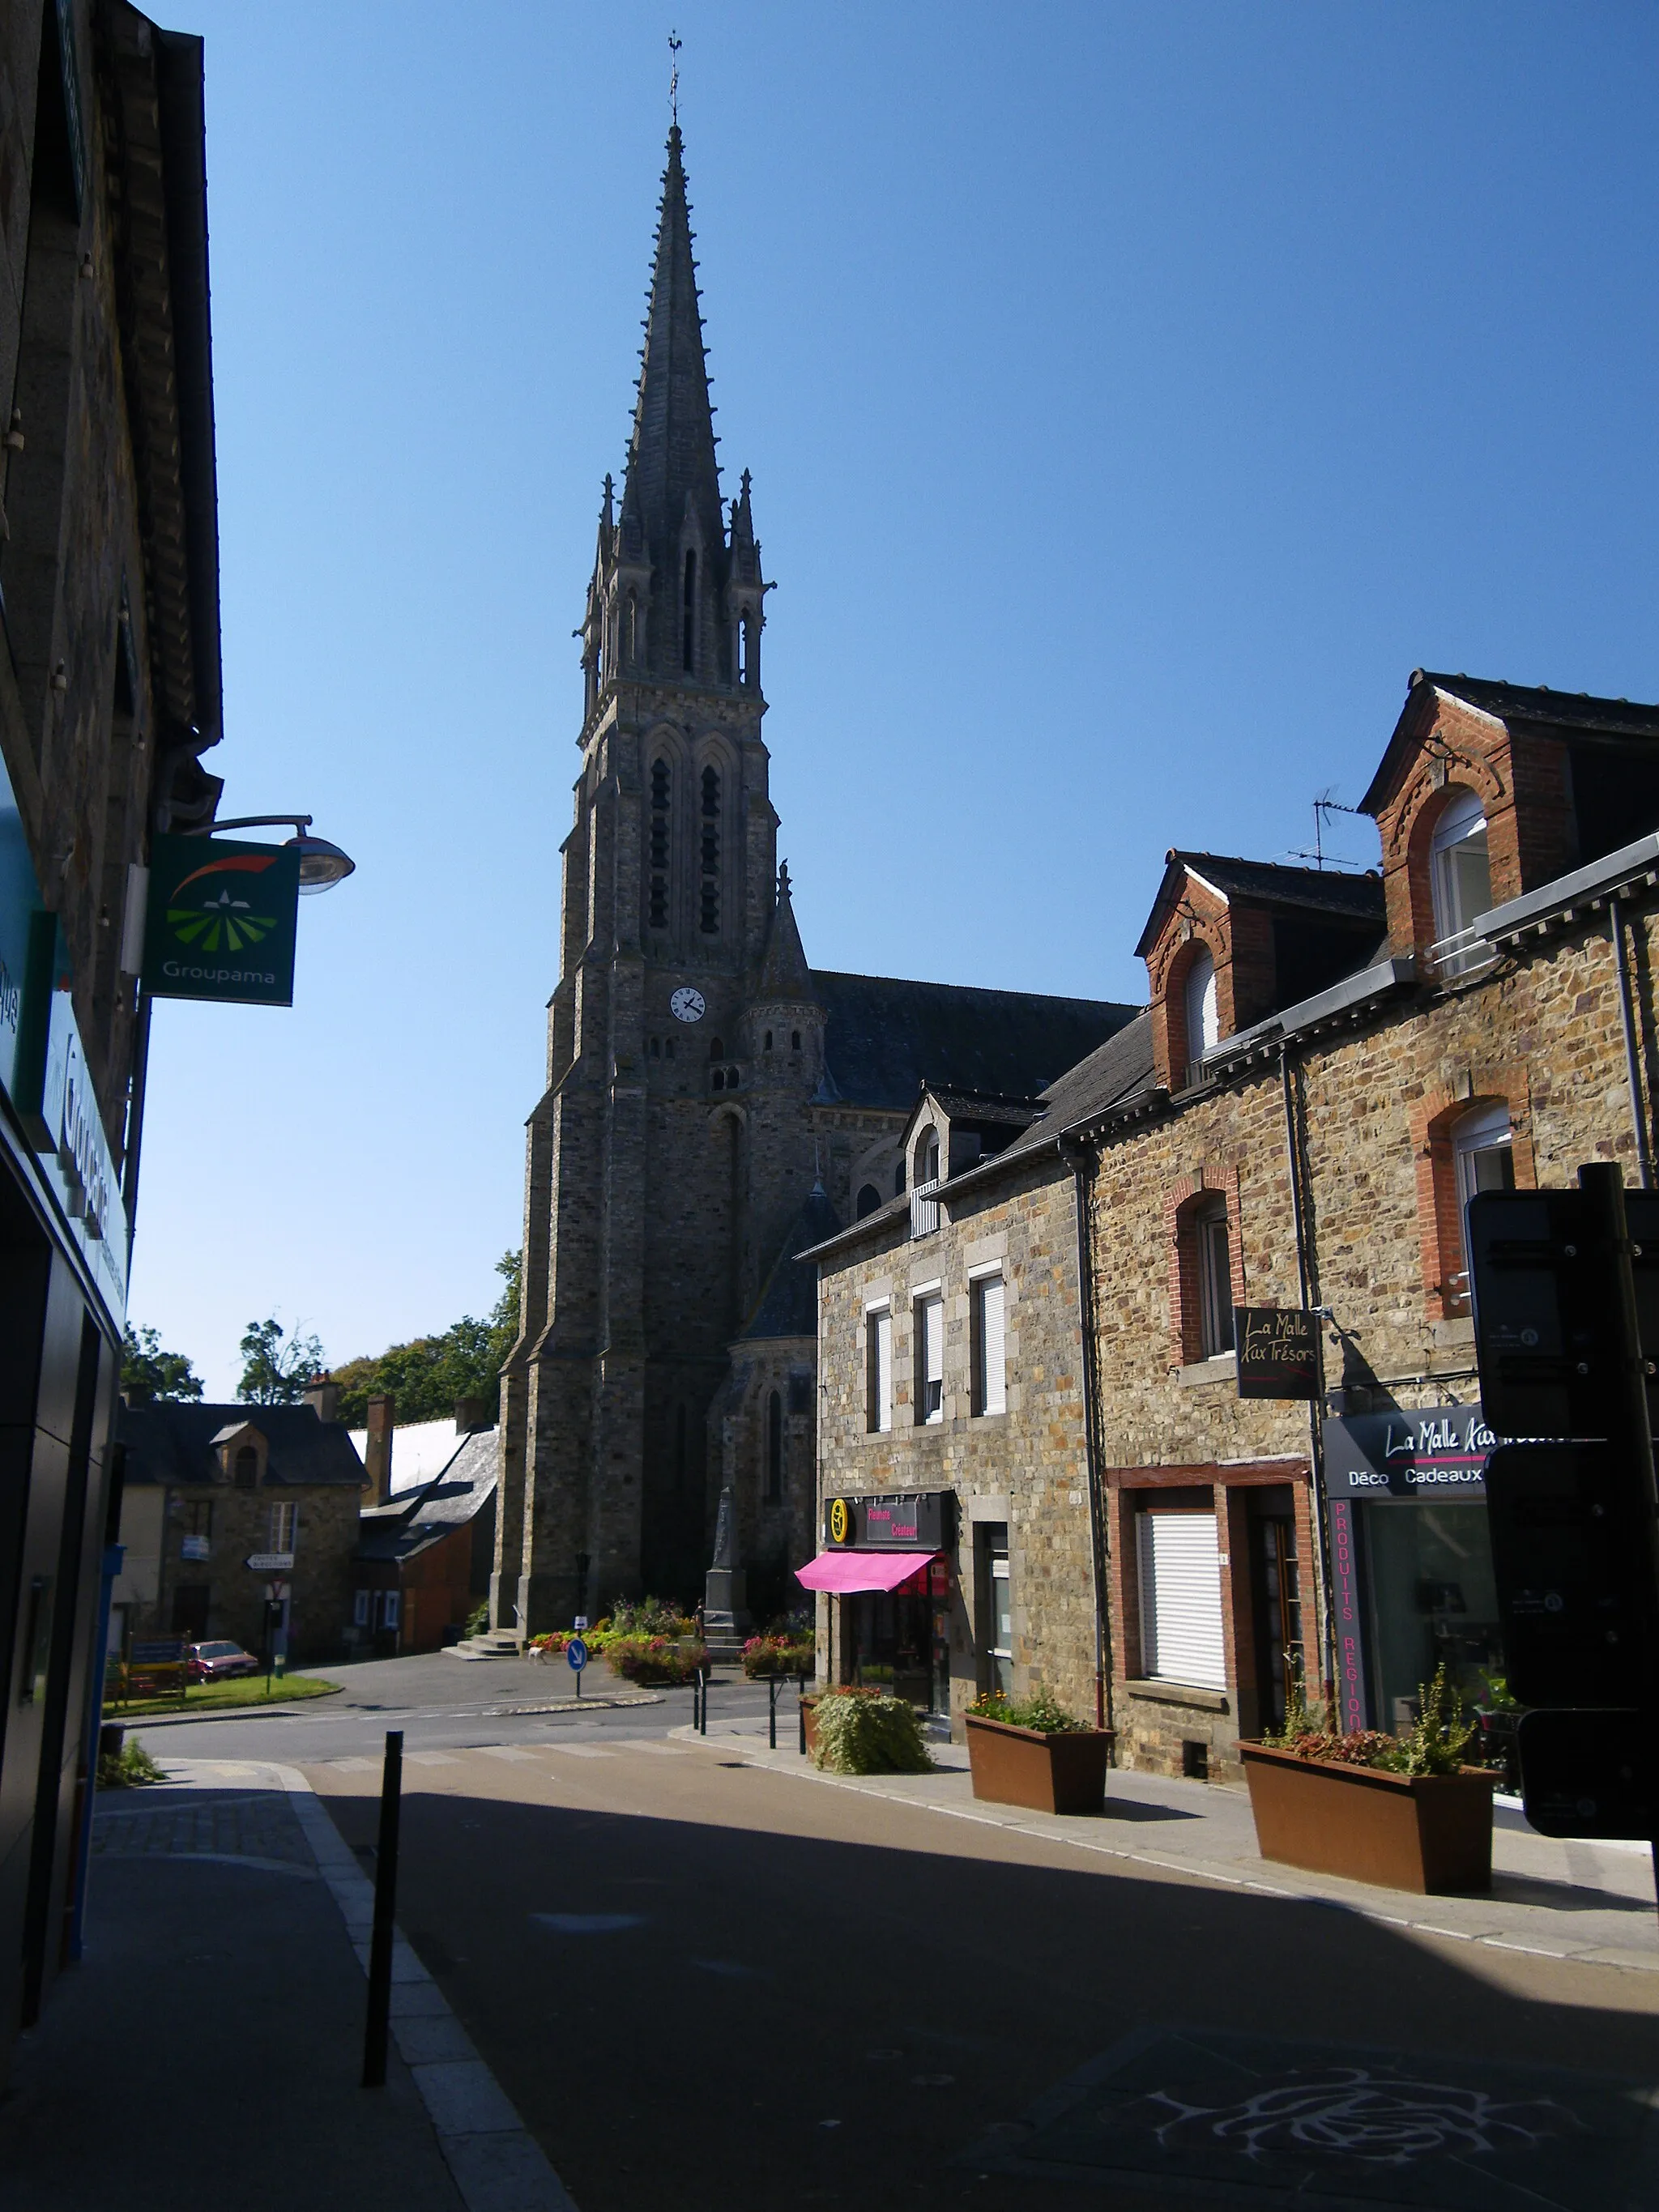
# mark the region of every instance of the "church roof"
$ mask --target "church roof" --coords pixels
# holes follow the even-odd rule
[[[836,1235],[842,1225],[821,1183],[817,1184],[791,1225],[750,1319],[740,1333],[739,1340],[793,1337],[815,1337],[817,1329],[817,1275],[815,1267],[795,1257],[802,1250]]]
[[[811,997],[827,1011],[825,1099],[908,1113],[924,1079],[938,1087],[994,1092],[1017,1098],[1034,1098],[1133,1019],[1138,1009],[1117,1003],[812,970]]]
[[[679,128],[670,130],[642,357],[627,461],[623,506],[623,556],[630,558],[648,551],[654,566],[672,575],[688,502],[698,519],[707,556],[718,562],[725,545],[716,453]],[[646,545],[632,549],[628,543],[631,529],[642,529]]]

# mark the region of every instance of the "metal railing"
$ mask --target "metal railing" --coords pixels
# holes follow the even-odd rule
[[[1441,981],[1465,980],[1483,972],[1497,962],[1499,952],[1476,930],[1470,927],[1430,945],[1425,962],[1431,974]]]
[[[911,1194],[910,1213],[910,1236],[915,1238],[937,1232],[940,1224],[940,1208],[936,1194],[940,1187],[941,1178],[934,1178],[914,1186]]]

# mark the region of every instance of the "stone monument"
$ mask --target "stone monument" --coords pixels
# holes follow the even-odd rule
[[[713,1563],[705,1577],[704,1635],[712,1653],[738,1651],[750,1624],[746,1604],[746,1575],[738,1565],[734,1493],[729,1484],[720,1493]]]

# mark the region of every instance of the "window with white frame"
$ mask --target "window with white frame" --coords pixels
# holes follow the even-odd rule
[[[399,1626],[400,1609],[400,1593],[393,1589],[384,1592],[382,1598],[382,1626],[388,1630],[395,1630]]]
[[[276,1553],[290,1554],[295,1551],[297,1531],[297,1505],[292,1502],[272,1503],[268,1512],[269,1550]]]
[[[892,1427],[892,1344],[890,1309],[881,1307],[870,1310],[866,1316],[866,1430],[872,1433],[888,1433]]]
[[[1213,1511],[1143,1510],[1136,1516],[1142,1660],[1146,1677],[1218,1691],[1227,1688],[1217,1517]]]
[[[973,1370],[973,1408],[975,1415],[1000,1414],[1006,1411],[1005,1286],[1001,1274],[987,1274],[970,1282]]]
[[[1234,1350],[1233,1300],[1228,1215],[1224,1197],[1218,1196],[1203,1202],[1194,1218],[1201,1356],[1208,1359]]]
[[[1436,938],[1443,942],[1470,929],[1478,916],[1492,908],[1492,896],[1486,823],[1483,800],[1473,791],[1459,790],[1447,802],[1433,827],[1431,845],[1431,878]]]
[[[368,1589],[359,1589],[354,1595],[354,1625],[360,1627],[369,1626],[372,1594]]]
[[[916,1300],[914,1308],[915,1376],[915,1417],[918,1424],[932,1424],[943,1420],[943,1300],[938,1294],[929,1294]]]
[[[1184,993],[1185,1021],[1188,1069],[1190,1073],[1200,1054],[1219,1041],[1219,1026],[1218,986],[1214,960],[1207,950],[1200,950],[1194,957],[1187,974]]]
[[[1462,1287],[1467,1291],[1468,1261],[1467,1205],[1478,1192],[1514,1189],[1513,1128],[1506,1103],[1477,1108],[1453,1124],[1451,1134],[1464,1267]]]

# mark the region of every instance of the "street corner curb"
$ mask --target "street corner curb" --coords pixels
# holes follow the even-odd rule
[[[400,2056],[408,2068],[466,2212],[578,2212],[574,2201],[411,1947],[399,1930],[395,1937],[392,2030]],[[316,1861],[319,1872],[338,1904],[354,1952],[367,1974],[374,1888],[301,1771],[271,1763],[267,1770],[279,1779]]]

